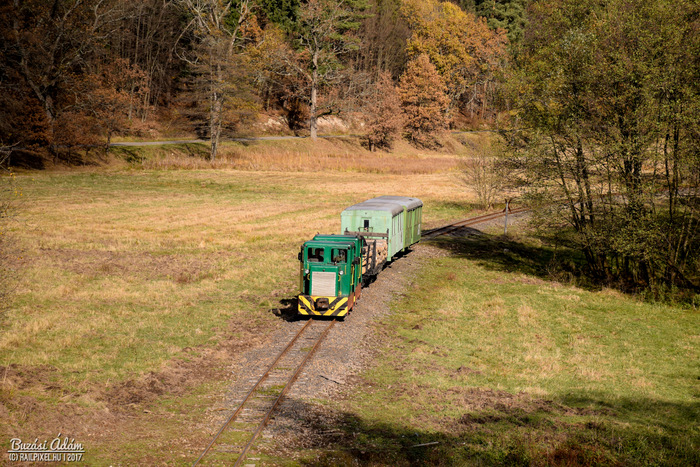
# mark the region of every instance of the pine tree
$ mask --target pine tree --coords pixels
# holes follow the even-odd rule
[[[511,44],[519,44],[522,40],[526,24],[526,13],[528,0],[477,0],[475,10],[478,15],[487,18],[487,23],[490,28],[495,29],[502,29],[506,31],[509,40]]]

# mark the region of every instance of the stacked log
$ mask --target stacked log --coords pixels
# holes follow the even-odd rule
[[[381,269],[382,265],[386,262],[388,255],[388,244],[387,240],[381,239],[367,239],[367,243],[365,248],[363,248],[363,264],[362,275],[373,275],[378,273]]]

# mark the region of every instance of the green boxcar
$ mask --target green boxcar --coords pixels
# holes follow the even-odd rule
[[[298,298],[298,313],[303,315],[341,317],[345,316],[353,307],[361,293],[362,267],[361,257],[364,241],[360,236],[346,235],[316,235],[313,239],[304,243],[299,254],[300,266],[300,288],[301,292]]]
[[[404,249],[420,241],[421,233],[422,211],[423,202],[416,198],[396,196],[383,196],[373,199],[390,202],[394,202],[405,207],[404,220]]]
[[[389,262],[395,256],[420,240],[423,203],[417,198],[394,196],[381,196],[352,206],[344,210],[341,214],[341,233],[357,233],[366,237],[386,238],[388,245],[388,258]]]

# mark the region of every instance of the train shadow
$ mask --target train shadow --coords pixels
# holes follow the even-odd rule
[[[296,297],[291,298],[284,298],[279,300],[280,307],[272,308],[268,311],[285,321],[289,322],[298,321],[300,317],[297,313],[298,307],[298,301]]]

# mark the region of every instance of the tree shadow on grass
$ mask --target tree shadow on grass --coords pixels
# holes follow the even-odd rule
[[[43,156],[33,151],[18,150],[12,153],[8,162],[8,166],[24,169],[33,170],[41,170],[45,169],[45,161]]]
[[[322,452],[320,456],[301,461],[301,465],[320,466],[347,465],[562,465],[570,466],[597,465],[700,465],[700,433],[696,430],[700,412],[700,402],[685,403],[645,399],[616,399],[612,397],[571,394],[553,400],[476,388],[463,388],[465,403],[479,408],[454,419],[437,415],[434,410],[410,414],[411,419],[400,424],[382,421],[379,417],[369,420],[350,412],[329,412],[327,408],[294,400],[292,413],[281,414],[298,420],[292,427],[296,448],[316,449]],[[432,429],[419,428],[421,420],[429,420]]]
[[[431,211],[442,212],[447,212],[470,213],[473,215],[478,215],[485,212],[482,211],[482,206],[476,203],[465,201],[437,201],[433,202],[429,202],[428,207]],[[436,228],[445,225],[444,221],[433,220],[432,222],[424,223],[423,228],[425,229]],[[454,217],[452,214],[448,217]],[[425,206],[424,209],[428,209]]]
[[[603,285],[584,275],[585,261],[582,254],[572,249],[560,246],[536,246],[527,244],[520,241],[515,237],[488,234],[476,229],[465,227],[447,235],[442,236],[432,240],[433,245],[448,251],[454,256],[476,261],[478,265],[490,270],[529,275],[542,279],[574,284],[583,288],[597,290]]]

